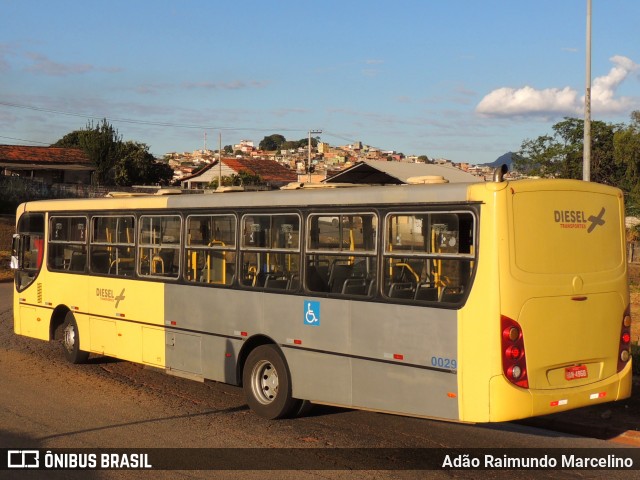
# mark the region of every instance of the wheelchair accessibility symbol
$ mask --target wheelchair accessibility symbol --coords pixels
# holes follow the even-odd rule
[[[304,324],[312,326],[320,326],[320,302],[314,301],[304,300]]]

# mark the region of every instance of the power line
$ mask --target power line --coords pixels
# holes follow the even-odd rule
[[[355,143],[357,140],[335,133],[330,132],[325,130],[324,133],[325,134],[331,137],[339,138],[340,139],[351,143]]]
[[[31,143],[36,143],[46,145],[50,145],[50,143],[32,140],[29,140],[18,138],[6,136],[0,136],[0,138],[7,139],[24,142]]]
[[[0,105],[8,107],[61,115],[97,120],[104,119],[114,123],[123,123],[178,128],[208,130],[237,131],[274,132],[274,130],[278,131],[295,132],[306,132],[306,129],[276,128],[264,128],[242,127],[216,126],[212,126],[197,124],[187,124],[131,119],[110,117],[102,115],[91,115],[57,110],[15,103],[0,101]]]
[[[264,128],[242,127],[220,126],[213,126],[198,124],[189,124],[132,119],[128,118],[118,118],[101,115],[92,115],[74,112],[64,111],[29,105],[3,101],[0,101],[0,106],[34,111],[94,120],[99,120],[104,119],[113,123],[123,123],[137,125],[142,125],[189,129],[229,131],[266,132],[306,132],[306,129],[282,128]],[[337,138],[354,144],[357,140],[334,132],[330,132],[325,130],[324,134],[328,136]],[[16,138],[0,136],[2,138],[47,145],[49,144],[45,142],[26,140]]]

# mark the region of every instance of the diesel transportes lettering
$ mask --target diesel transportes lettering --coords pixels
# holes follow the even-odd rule
[[[606,210],[603,206],[597,215],[591,215],[587,216],[583,210],[554,210],[554,220],[562,229],[586,229],[588,234],[589,233],[593,232],[596,227],[605,225],[604,215],[605,215]]]
[[[554,216],[555,222],[560,223],[586,223],[586,216],[584,211],[570,210],[554,210]]]

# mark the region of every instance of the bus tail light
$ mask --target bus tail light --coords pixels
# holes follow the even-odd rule
[[[525,388],[529,388],[526,364],[526,359],[522,329],[517,322],[505,316],[501,316],[501,326],[502,332],[501,337],[501,341],[503,373],[511,383],[520,387]]]
[[[624,369],[631,357],[630,347],[631,337],[631,326],[630,307],[627,308],[624,314],[619,341],[617,373]]]

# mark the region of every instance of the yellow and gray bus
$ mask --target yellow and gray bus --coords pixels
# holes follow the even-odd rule
[[[626,398],[631,390],[630,317],[625,250],[623,195],[617,188],[569,180],[499,180],[483,183],[352,187],[203,195],[158,195],[29,202],[19,206],[12,262],[15,270],[14,333],[61,343],[67,359],[80,364],[93,352],[163,369],[170,374],[243,386],[248,405],[260,416],[271,419],[296,415],[307,402],[466,422],[507,421]]]

